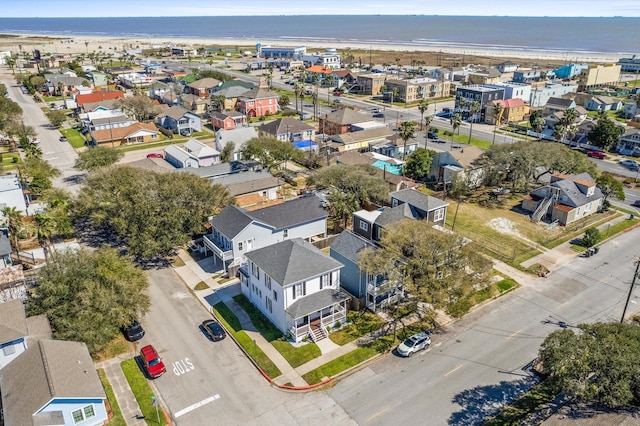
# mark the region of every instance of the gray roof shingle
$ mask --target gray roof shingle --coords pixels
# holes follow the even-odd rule
[[[283,287],[297,283],[340,269],[343,265],[300,237],[295,239],[287,240],[259,249],[246,253],[246,257],[262,269],[266,274]]]
[[[357,264],[360,253],[365,249],[370,248],[375,249],[375,245],[372,243],[348,230],[344,230],[333,242],[330,246],[330,250],[338,253]]]
[[[50,414],[34,415],[37,411],[54,398],[107,398],[85,343],[68,341],[41,340],[34,344],[4,368],[0,383],[2,390],[3,409],[6,425],[22,425],[41,424],[42,417]]]
[[[252,211],[248,211],[233,205],[228,206],[219,214],[211,219],[210,224],[216,229],[228,238],[232,239],[241,231],[253,221],[259,222],[269,226],[276,230],[283,229],[324,218],[328,215],[326,211],[321,205],[321,201],[315,194],[309,194],[292,199],[279,204]]]
[[[389,194],[392,199],[396,199],[401,202],[407,203],[420,209],[429,212],[442,207],[449,206],[447,202],[412,189],[404,189],[402,190],[396,191]]]
[[[0,343],[8,342],[22,337],[26,337],[29,333],[26,318],[23,301],[20,299],[15,299],[0,303]]]
[[[349,296],[339,290],[328,288],[304,297],[290,305],[285,311],[291,318],[295,319],[300,318],[305,316],[349,299]]]

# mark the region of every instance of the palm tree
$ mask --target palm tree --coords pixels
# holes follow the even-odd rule
[[[317,92],[313,92],[311,96],[312,97],[312,101],[314,108],[314,120],[317,120],[318,118],[318,94]]]
[[[414,122],[410,121],[405,121],[400,124],[398,134],[404,143],[403,148],[403,162],[406,158],[406,154],[407,148],[406,150],[407,141],[413,137],[415,132],[415,128],[416,126]]]
[[[460,126],[462,122],[462,118],[460,114],[461,113],[455,113],[450,119],[450,123],[452,127],[451,144],[451,149],[453,149],[454,137],[455,132]]]
[[[225,110],[225,106],[226,98],[224,95],[214,95],[211,100],[212,106],[216,108],[217,110],[221,112]]]
[[[23,142],[23,147],[27,158],[38,158],[38,159],[42,158],[43,153],[41,149],[39,147],[32,143],[28,143],[24,144]]]
[[[467,99],[463,97],[461,97],[458,102],[459,111],[462,117],[463,114],[464,116],[464,111],[468,103]]]
[[[497,102],[494,108],[494,133],[493,137],[492,146],[495,142],[495,141],[497,130],[498,125],[501,123],[502,119],[502,115],[504,110],[504,106],[501,104],[503,103]]]
[[[417,107],[419,111],[421,114],[421,122],[420,126],[421,132],[423,129],[423,124],[424,114],[427,110],[429,105],[428,101],[426,98],[422,98],[424,99],[421,99]]]
[[[18,238],[18,234],[21,228],[23,217],[22,212],[15,207],[4,207],[1,211],[5,218],[9,232],[10,236],[12,239],[14,251],[17,253],[19,252]]]
[[[299,111],[298,106],[298,99],[300,96],[300,95],[304,93],[304,86],[302,83],[298,82],[297,82],[294,87],[294,92],[296,103],[296,112],[298,112]]]
[[[428,131],[431,121],[432,123],[433,117],[432,115],[427,115],[429,116],[424,117],[424,123],[427,130]],[[426,136],[425,141],[425,150],[427,147],[427,142],[428,138]]]
[[[577,113],[575,109],[576,108],[567,108],[563,113],[563,115],[560,121],[564,126],[568,126],[574,124],[575,121],[577,117]]]
[[[563,140],[567,130],[566,126],[565,126],[559,122],[554,126],[554,130],[553,135],[557,142],[561,142]]]
[[[543,117],[538,115],[532,120],[531,124],[532,126],[538,134],[542,134],[541,133],[546,122],[545,121]],[[541,140],[542,138],[540,135],[537,140]]]
[[[34,217],[35,221],[37,225],[37,233],[38,241],[43,249],[45,257],[45,262],[49,263],[48,262],[49,256],[49,250],[51,245],[50,241],[53,234],[55,230],[55,222],[45,213],[37,213]]]
[[[9,66],[13,76],[14,73],[15,75],[14,68],[16,64],[16,59],[13,54],[6,59],[6,64]]]
[[[469,135],[468,144],[471,144],[471,141],[473,124],[475,120],[475,114],[477,114],[480,110],[480,104],[478,101],[474,101],[470,104],[469,109],[470,128]]]

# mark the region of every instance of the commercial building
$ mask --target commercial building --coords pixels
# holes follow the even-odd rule
[[[619,82],[621,69],[621,65],[615,64],[607,64],[605,65],[591,65],[590,67],[583,69],[579,76],[578,83],[579,81],[579,90],[584,91],[594,87],[615,85]]]

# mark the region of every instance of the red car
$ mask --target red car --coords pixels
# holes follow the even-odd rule
[[[147,155],[147,158],[158,158],[163,159],[164,157],[162,153],[151,153]]]
[[[140,356],[144,369],[147,374],[149,378],[153,379],[159,377],[166,372],[166,368],[162,360],[159,356],[155,348],[151,345],[143,346],[140,352]]]
[[[600,159],[604,159],[608,156],[607,155],[600,151],[590,151],[586,154],[590,157]]]

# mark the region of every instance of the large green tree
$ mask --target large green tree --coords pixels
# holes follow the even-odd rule
[[[96,226],[106,226],[115,231],[115,236],[127,245],[130,255],[147,259],[168,254],[172,248],[187,243],[193,235],[203,231],[203,226],[209,217],[234,201],[225,187],[188,173],[171,173],[161,174],[133,168],[120,166],[100,169],[89,175],[74,205],[73,211],[76,218],[90,218]]]
[[[482,165],[485,173],[484,178],[486,185],[495,185],[507,183],[511,183],[512,189],[528,191],[530,185],[545,175],[554,173],[575,174],[586,172],[595,178],[599,175],[596,165],[583,154],[569,149],[561,144],[547,143],[542,150],[539,142],[531,141],[520,141],[510,144],[492,145],[477,161],[478,165]]]
[[[404,175],[416,180],[421,180],[428,177],[433,159],[434,151],[421,148],[419,148],[409,155],[403,167]]]
[[[124,155],[124,151],[109,147],[99,147],[101,146],[86,150],[78,154],[74,167],[83,170],[91,171],[112,165],[119,161]]]
[[[636,325],[613,323],[580,324],[576,329],[564,329],[553,332],[544,341],[540,350],[540,358],[543,368],[550,373],[550,382],[557,393],[561,392],[582,401],[595,402],[611,407],[630,405],[640,406],[640,386],[637,381],[640,376],[640,328]]]
[[[590,133],[589,131],[588,137],[591,143],[596,146],[600,147],[605,150],[609,150],[616,144],[618,140],[624,133],[624,128],[618,125],[612,120],[607,115],[599,119],[596,125]]]
[[[23,165],[19,168],[23,182],[33,194],[41,194],[47,190],[52,188],[52,179],[60,175],[60,171],[44,160],[36,156],[28,156]]]
[[[131,117],[142,122],[154,117],[158,114],[158,109],[152,100],[148,96],[140,95],[134,95],[134,96],[121,99],[116,102],[116,106]]]
[[[336,191],[346,193],[352,194],[357,198],[359,210],[366,202],[373,201],[382,202],[388,198],[389,187],[380,176],[377,169],[368,165],[352,165],[336,164],[313,172],[308,179],[308,184],[317,186],[321,188],[330,188]]]
[[[56,127],[57,128],[61,126],[67,119],[67,113],[63,110],[51,110],[46,113],[46,115],[50,122],[52,126]]]
[[[602,192],[604,196],[604,201],[606,202],[609,196],[613,196],[623,202],[626,198],[624,191],[624,186],[622,182],[610,174],[608,173],[603,173],[596,178],[596,183]]]
[[[305,153],[298,149],[288,141],[283,141],[273,138],[252,138],[243,144],[241,151],[243,159],[256,159],[265,167],[270,170],[278,167],[282,165],[286,168],[287,161],[299,161]]]
[[[381,247],[375,250],[367,249],[360,256],[358,261],[361,269],[373,274],[387,276],[391,281],[402,282],[405,289],[418,302],[423,302],[431,305],[437,309],[449,309],[474,292],[476,288],[488,285],[490,281],[492,262],[479,253],[471,244],[466,244],[463,238],[455,234],[442,232],[434,229],[433,224],[423,220],[407,219],[384,228],[380,243]],[[465,312],[457,311],[460,315]]]
[[[55,339],[81,341],[86,343],[91,353],[95,354],[106,346],[119,332],[119,328],[142,316],[149,309],[148,282],[146,274],[129,260],[119,256],[116,250],[104,247],[94,251],[83,250],[75,251],[64,251],[57,254],[56,261],[40,268],[38,286],[28,301],[29,315],[45,314],[50,321]]]

